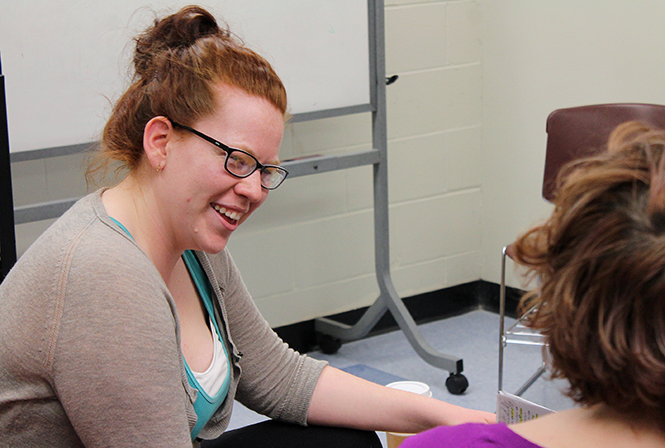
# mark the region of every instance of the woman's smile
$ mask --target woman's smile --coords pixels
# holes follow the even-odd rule
[[[243,217],[244,213],[237,211],[231,209],[216,203],[210,203],[217,216],[220,220],[226,229],[232,231],[238,227],[240,223],[240,219]]]

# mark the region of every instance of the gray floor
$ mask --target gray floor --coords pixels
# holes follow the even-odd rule
[[[435,398],[466,407],[494,412],[496,407],[496,395],[498,388],[498,361],[499,315],[485,311],[473,311],[463,315],[419,326],[425,339],[437,350],[462,358],[464,362],[464,374],[471,385],[463,395],[452,395],[446,390],[445,383],[448,373],[424,362],[413,350],[400,330],[344,344],[335,355],[326,355],[320,352],[311,352],[310,356],[329,361],[330,365],[382,384],[401,379],[420,381],[429,384]],[[510,344],[506,347],[504,359],[504,381],[503,390],[513,393],[541,366],[541,347],[518,346]],[[572,402],[560,393],[566,383],[551,380],[545,375],[526,391],[524,398],[555,410],[563,410],[573,406]],[[236,403],[231,423],[231,429],[266,419]],[[385,445],[385,434],[379,434],[382,439]]]

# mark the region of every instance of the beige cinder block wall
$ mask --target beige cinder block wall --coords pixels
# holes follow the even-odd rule
[[[540,196],[546,144],[545,122],[549,113],[555,109],[588,104],[618,102],[640,102],[665,104],[665,29],[659,21],[665,12],[665,2],[654,0],[640,0],[628,2],[620,0],[479,0],[482,17],[482,135],[482,279],[499,282],[501,247],[534,222],[545,218],[552,208]],[[513,276],[509,284],[520,286],[520,282]]]

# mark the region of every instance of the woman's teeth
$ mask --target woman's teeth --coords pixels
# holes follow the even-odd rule
[[[242,213],[233,211],[227,211],[227,209],[216,204],[213,204],[213,207],[218,213],[223,215],[233,220],[239,220],[243,215]]]

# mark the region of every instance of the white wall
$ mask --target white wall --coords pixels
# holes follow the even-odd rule
[[[490,0],[428,1],[386,0],[387,73],[400,75],[399,81],[388,88],[391,260],[393,277],[399,294],[404,297],[480,279],[498,282],[500,248],[535,220],[544,217],[549,209],[540,197],[545,143],[544,120],[552,109],[596,102],[629,101],[665,103],[665,29],[658,21],[665,13],[665,3],[660,0]],[[230,247],[257,304],[274,327],[371,304],[379,293],[374,278],[371,167],[360,168],[292,179],[277,190],[232,239]],[[292,125],[286,130],[282,158],[370,148],[370,115],[364,114]],[[16,204],[73,196],[85,192],[78,155],[63,158],[13,164]],[[23,251],[48,223],[35,223],[18,226],[19,250]]]
[[[499,282],[501,247],[510,242],[536,220],[544,219],[551,209],[540,196],[546,143],[545,122],[549,113],[558,108],[606,102],[632,102],[665,103],[665,29],[661,19],[665,14],[665,3],[661,0],[479,0],[483,17],[482,74],[483,113],[482,192],[482,279]],[[511,284],[519,286],[520,282],[512,278]]]

